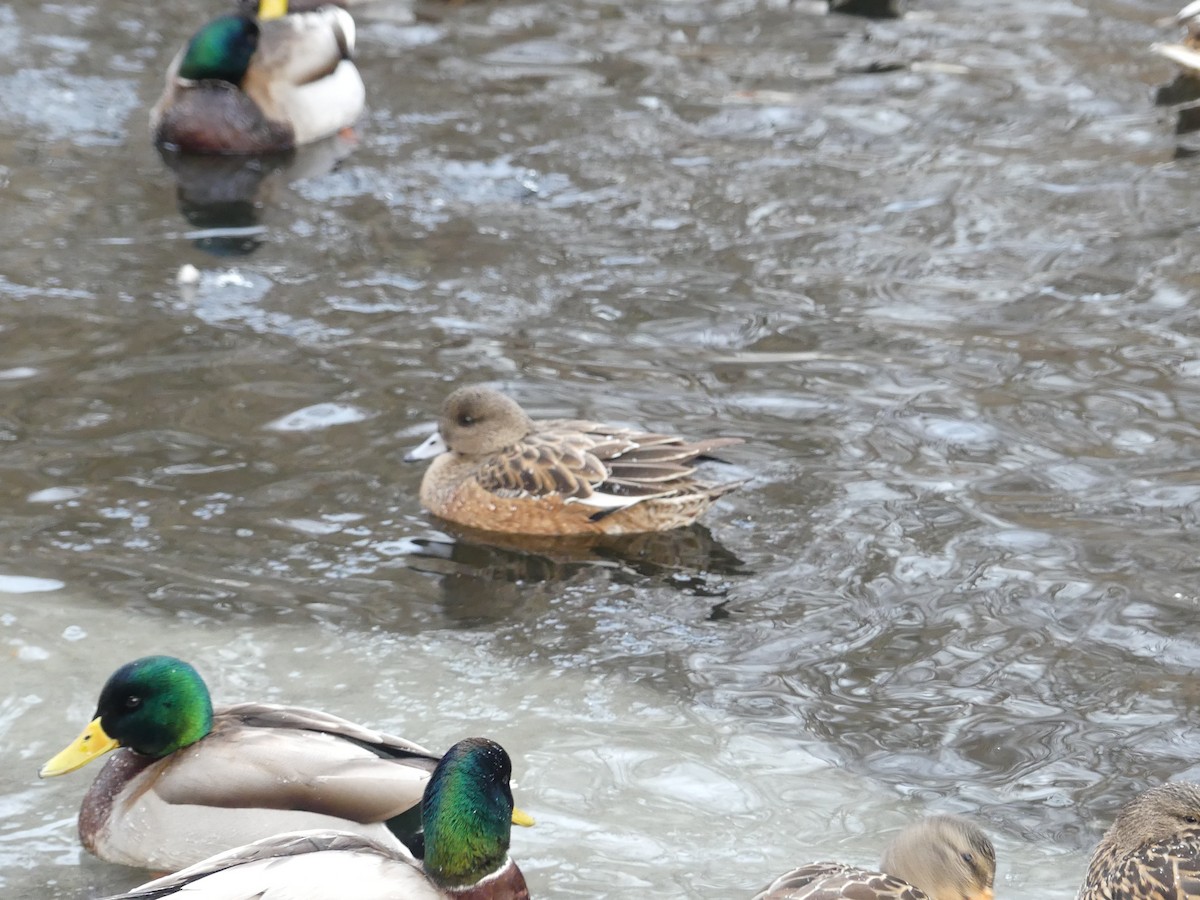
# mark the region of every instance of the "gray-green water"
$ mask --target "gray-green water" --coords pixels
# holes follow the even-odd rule
[[[822,856],[869,863],[900,824],[927,811],[964,811],[983,822],[1001,853],[997,897],[1069,900],[1093,843],[1122,800],[1141,787],[1196,772],[1197,561],[1200,324],[1193,300],[1200,182],[1153,90],[1175,74],[1147,51],[1175,6],[1135,2],[918,2],[907,20],[872,23],[776,2],[550,2],[362,9],[358,52],[370,99],[357,144],[333,171],[306,153],[297,172],[224,171],[223,217],[211,214],[211,172],[172,174],[149,145],[145,121],[171,53],[220,4],[0,2],[0,589],[0,755],[0,891],[10,897],[87,898],[140,880],[80,853],[73,820],[92,769],[41,784],[35,770],[85,723],[108,672],[135,655],[168,651],[194,660],[221,701],[260,698],[317,706],[441,748],[468,734],[490,734],[513,752],[519,802],[540,820],[513,840],[535,896],[742,897],[791,865]],[[531,409],[748,438],[729,458],[755,481],[719,504],[701,529],[577,553],[457,543],[417,508],[420,469],[401,464],[454,384],[485,380],[506,387]],[[202,270],[195,288],[175,284],[184,262]]]

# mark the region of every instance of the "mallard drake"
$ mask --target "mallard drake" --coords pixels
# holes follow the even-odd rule
[[[348,11],[332,5],[313,10],[286,14],[286,0],[261,0],[258,17],[242,13],[221,16],[204,25],[175,57],[168,70],[164,92],[151,112],[150,123],[155,143],[186,152],[222,154],[276,153],[324,138],[352,125],[364,108],[365,85],[352,60],[356,27]]]
[[[1093,853],[1077,900],[1189,900],[1200,897],[1200,785],[1180,782],[1164,784],[1141,793],[1125,804]]]
[[[1152,51],[1176,63],[1185,69],[1188,74],[1200,77],[1200,0],[1185,5],[1174,17],[1159,24],[1171,23],[1184,27],[1186,34],[1182,43],[1156,43],[1151,46]]]
[[[131,661],[114,672],[101,691],[94,719],[73,743],[41,767],[41,777],[62,775],[116,749],[84,797],[77,826],[83,846],[102,860],[171,872],[219,851],[277,833],[312,828],[328,828],[360,833],[395,851],[419,831],[421,794],[440,757],[423,747],[322,712],[270,704],[246,703],[214,709],[205,682],[191,665],[173,657],[153,656]]]
[[[983,832],[971,822],[956,816],[935,816],[909,826],[898,835],[884,852],[879,872],[831,862],[813,863],[788,872],[755,896],[754,900],[992,900],[996,861],[993,845]]]
[[[502,746],[483,738],[469,738],[454,745],[438,764],[425,790],[423,806],[427,834],[423,863],[405,851],[390,849],[359,835],[322,830],[279,835],[222,853],[175,874],[156,880],[110,900],[162,898],[184,895],[192,900],[284,900],[302,897],[308,900],[438,900],[526,900],[529,896],[521,870],[508,856],[511,823],[532,824],[532,820],[519,821],[510,790],[511,761]]]
[[[569,420],[533,421],[513,399],[488,387],[472,386],[457,389],[444,400],[435,434],[404,457],[409,461],[434,457],[420,486],[420,502],[435,515],[468,528],[515,534],[622,534],[660,531],[691,524],[718,498],[744,484],[744,479],[711,485],[694,477],[697,463],[715,449],[742,442],[737,438],[719,438],[690,442],[680,437],[649,433],[587,421]]]

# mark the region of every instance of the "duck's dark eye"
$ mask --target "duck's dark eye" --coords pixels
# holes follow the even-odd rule
[[[1182,821],[1190,825],[1195,825],[1200,824],[1200,819],[1195,816],[1191,815],[1186,815],[1182,817]]]
[[[137,709],[142,704],[142,699],[136,695],[130,695],[125,698],[124,703],[125,708],[129,710]]]
[[[962,860],[968,864],[973,864],[974,860],[973,854],[969,852],[965,852],[961,854]]]
[[[465,427],[473,425],[476,421],[474,417],[468,414],[462,414],[458,420],[458,424]]]

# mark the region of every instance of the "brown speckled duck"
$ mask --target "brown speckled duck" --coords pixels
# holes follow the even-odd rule
[[[1125,804],[1095,850],[1077,900],[1195,900],[1200,897],[1200,785],[1180,782],[1164,784],[1141,793]]]
[[[716,438],[693,442],[674,436],[648,433],[581,420],[532,420],[515,401],[494,389],[472,385],[454,390],[443,403],[436,433],[406,456],[407,461],[434,457],[422,480],[419,500],[432,514],[460,525],[485,531],[532,535],[622,534],[663,531],[693,523],[716,499],[742,485],[743,480],[713,484],[695,478],[696,464],[714,449],[742,442],[737,438]]]
[[[753,900],[992,900],[996,863],[993,845],[979,828],[967,820],[954,816],[935,816],[909,826],[896,837],[883,854],[880,872],[831,862],[809,864],[786,873],[757,895]]]
[[[153,881],[111,900],[161,900],[177,896],[195,900],[489,900],[528,900],[529,894],[522,873],[508,855],[511,825],[515,818],[510,786],[511,762],[503,747],[485,738],[469,738],[454,745],[440,761],[427,786],[423,802],[426,836],[424,860],[419,861],[404,850],[392,850],[361,836],[341,832],[313,831],[279,835],[221,853],[179,873]]]
[[[348,11],[335,6],[288,13],[286,0],[261,0],[257,16],[244,12],[219,17],[202,26],[172,61],[167,73],[164,91],[151,113],[150,126],[156,144],[185,152],[217,154],[260,154],[284,151],[330,136],[353,124],[363,110],[366,89],[352,59],[355,41],[355,24]]]

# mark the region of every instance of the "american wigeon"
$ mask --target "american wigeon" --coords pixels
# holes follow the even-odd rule
[[[744,479],[712,484],[695,478],[696,465],[715,449],[742,442],[737,438],[717,438],[692,442],[676,436],[648,433],[581,420],[533,421],[515,401],[496,390],[478,385],[456,389],[443,403],[436,433],[406,456],[409,461],[434,457],[421,482],[420,501],[434,515],[464,526],[485,531],[545,535],[637,533],[666,530],[692,524],[716,499],[742,485]]]
[[[880,871],[858,868],[838,863],[813,863],[786,873],[757,895],[754,900],[919,900],[992,900],[996,861],[993,845],[983,832],[971,822],[955,816],[936,816],[916,823],[900,832],[884,853]]]
[[[353,124],[363,110],[366,89],[352,59],[356,25],[347,10],[329,6],[312,11],[288,13],[286,0],[261,0],[258,16],[241,13],[222,16],[204,25],[175,57],[168,70],[164,92],[150,114],[151,131],[157,144],[188,152],[220,154],[259,154],[283,151],[330,136]]]
[[[1095,850],[1077,900],[1181,900],[1200,896],[1200,785],[1180,782],[1160,785],[1137,795],[1123,807]]]

